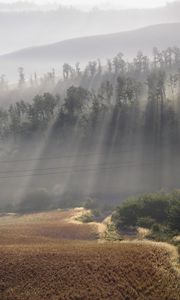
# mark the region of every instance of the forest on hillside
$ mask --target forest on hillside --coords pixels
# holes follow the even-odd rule
[[[106,126],[104,141],[105,144],[112,144],[111,138],[116,142],[120,142],[130,134],[144,135],[146,142],[151,141],[158,144],[169,141],[174,145],[179,143],[179,139],[180,63],[180,49],[176,48],[169,48],[161,52],[155,47],[153,51],[154,56],[152,60],[145,56],[140,51],[132,62],[128,62],[123,59],[123,54],[120,53],[111,60],[107,60],[107,65],[102,65],[100,60],[90,62],[82,71],[78,62],[75,67],[65,63],[63,66],[63,79],[58,79],[54,70],[46,74],[41,78],[37,78],[36,72],[29,82],[26,79],[23,68],[19,68],[19,80],[18,87],[14,89],[8,89],[8,84],[3,75],[1,76],[0,87],[0,91],[2,99],[9,97],[13,100],[11,104],[5,104],[1,107],[0,114],[0,134],[1,138],[7,138],[12,136],[16,139],[33,137],[46,131],[50,124],[53,126],[52,135],[62,139],[67,137],[72,134],[76,124],[78,127],[77,134],[87,141],[96,136],[95,132],[100,132]]]
[[[78,63],[74,67],[66,63],[63,66],[63,78],[58,78],[53,70],[40,79],[35,75],[27,82],[24,69],[19,68],[19,79],[18,86],[10,90],[2,75],[0,86],[2,99],[12,99],[11,103],[5,103],[0,110],[0,133],[1,141],[5,144],[9,141],[18,147],[18,152],[13,153],[10,157],[6,154],[1,158],[12,164],[14,160],[24,165],[24,161],[29,160],[34,156],[34,143],[43,142],[43,149],[37,161],[36,168],[25,168],[14,170],[12,177],[21,180],[25,173],[24,181],[28,170],[32,176],[29,186],[33,185],[33,190],[38,187],[48,187],[48,191],[57,190],[56,186],[60,187],[56,193],[56,198],[68,193],[73,194],[74,203],[84,195],[97,197],[117,202],[127,196],[143,192],[157,191],[163,188],[170,189],[178,187],[179,169],[180,163],[179,156],[180,134],[180,49],[173,47],[160,52],[157,48],[153,48],[153,58],[150,59],[139,52],[132,62],[125,61],[121,53],[112,59],[107,60],[107,64],[103,65],[100,60],[89,62],[85,68],[81,69]],[[5,168],[5,163],[1,173],[1,180],[6,178],[12,167]],[[64,161],[64,165],[58,166],[52,161],[53,157],[61,157]],[[61,173],[66,175],[60,179]],[[39,175],[40,180],[33,175]]]

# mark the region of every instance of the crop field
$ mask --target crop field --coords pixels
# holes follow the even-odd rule
[[[46,243],[57,240],[96,240],[98,237],[98,229],[96,224],[83,224],[74,220],[83,213],[82,209],[71,209],[73,210],[61,211],[62,210],[56,211],[48,212],[18,216],[19,215],[9,215],[0,217],[0,245],[5,244],[19,243],[22,244],[33,243],[38,243],[42,242]]]
[[[133,242],[97,243],[97,225],[92,225],[76,223],[75,219],[76,215],[80,214],[80,211],[71,210],[69,211],[60,211],[23,216],[5,216],[0,218],[0,300],[120,300],[180,300],[180,280],[178,271],[173,265],[173,256],[176,261],[175,253],[173,254],[171,246],[167,247],[155,243],[147,242]]]

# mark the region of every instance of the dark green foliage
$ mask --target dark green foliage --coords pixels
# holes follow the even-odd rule
[[[161,233],[168,235],[173,232],[177,234],[180,230],[180,192],[176,191],[169,194],[161,192],[159,193],[146,194],[142,196],[129,199],[116,209],[116,211],[113,216],[113,220],[115,223],[117,228],[132,226],[139,226],[147,228],[152,228],[153,234]]]
[[[141,217],[137,219],[137,226],[145,228],[149,228],[150,229],[153,225],[155,222],[155,220],[148,216],[146,217]]]
[[[172,230],[176,230],[180,232],[180,201],[175,203],[174,203],[172,207],[170,208],[168,218],[168,222],[169,226]]]
[[[3,130],[9,134],[7,135],[12,135],[15,137],[19,136],[22,137],[27,137],[31,134],[37,134],[39,131],[42,132],[47,128],[54,115],[56,109],[60,100],[58,96],[54,96],[49,93],[46,93],[42,95],[38,95],[33,98],[32,104],[28,104],[23,101],[21,101],[9,106],[8,112],[1,112],[0,117],[0,126],[3,126]]]
[[[118,227],[122,225],[123,226],[136,226],[138,217],[141,215],[140,210],[141,203],[138,203],[136,199],[131,199],[127,201],[126,201],[123,205],[117,208],[116,213],[117,214],[113,215],[113,218],[117,224]]]
[[[164,226],[156,223],[152,226],[150,234],[147,237],[148,239],[153,240],[164,242],[170,242],[174,244],[173,238],[177,233],[178,232],[173,232],[168,226]]]
[[[160,225],[156,223],[155,222],[152,226],[152,232],[155,233],[159,233],[160,231]]]

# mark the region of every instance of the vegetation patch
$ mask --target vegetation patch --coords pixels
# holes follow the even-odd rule
[[[112,217],[112,219],[118,231],[119,230],[128,230],[131,228],[136,230],[138,226],[150,229],[150,233],[146,236],[147,238],[159,241],[168,241],[177,244],[180,242],[174,239],[174,237],[178,236],[180,231],[180,191],[175,191],[171,193],[166,193],[162,192],[151,194],[147,194],[137,197],[131,198],[126,201],[120,206],[116,210]]]

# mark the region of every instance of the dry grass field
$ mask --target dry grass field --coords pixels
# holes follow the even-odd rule
[[[19,217],[15,216],[6,216],[0,218],[0,300],[102,300],[180,300],[180,288],[178,271],[174,268],[172,258],[176,259],[175,255],[172,251],[173,248],[146,242],[128,242],[106,243],[96,243],[98,230],[97,225],[79,224],[74,221],[75,216],[81,212],[79,211],[69,210],[71,211],[60,211],[23,216]]]
[[[14,244],[40,243],[47,243],[52,241],[67,240],[96,240],[98,237],[98,226],[95,224],[84,224],[74,221],[78,216],[83,213],[82,208],[62,211],[61,210],[41,213],[18,216],[19,215],[9,215],[0,217],[0,245],[5,244]]]

